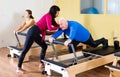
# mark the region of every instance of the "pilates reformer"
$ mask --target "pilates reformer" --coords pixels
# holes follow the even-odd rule
[[[109,69],[110,73],[109,77],[120,77],[120,52],[116,52],[114,55],[114,59],[111,65],[105,65],[105,67]]]
[[[15,36],[17,41],[17,45],[15,46],[8,46],[8,47],[10,50],[10,54],[8,54],[8,57],[15,57],[19,55],[20,55],[20,53],[22,50],[22,46],[18,37],[18,35],[27,36],[25,35],[27,34],[20,32],[17,33],[19,34],[15,33]]]
[[[45,58],[47,59],[42,60],[45,64],[45,69],[46,70],[42,71],[48,75],[48,77],[52,75],[52,71],[56,72],[63,75],[61,76],[64,77],[76,77],[76,74],[78,74],[89,70],[103,65],[107,64],[112,62],[114,58],[114,53],[119,51],[119,49],[115,49],[114,46],[109,46],[108,48],[104,49],[103,50],[101,46],[96,48],[90,48],[83,50],[79,52],[75,52],[75,50],[72,44],[68,44],[72,47],[73,53],[69,54],[61,55],[62,56],[57,56],[57,58],[55,59],[49,58]],[[54,44],[59,44],[63,45],[63,42],[55,40],[53,43]],[[83,54],[86,54],[90,56],[86,56]]]
[[[15,33],[15,36],[17,41],[17,45],[15,46],[8,46],[8,47],[10,50],[10,54],[8,54],[8,58],[9,57],[15,58],[13,57],[19,57],[23,48],[23,46],[22,46],[18,37],[18,35],[25,36],[26,36],[26,33],[18,32],[18,34]],[[25,58],[25,61],[28,61],[29,60],[29,56],[32,54],[28,53]],[[40,46],[36,45],[34,46],[30,47],[32,48],[36,48]]]
[[[8,46],[8,47],[10,50],[10,54],[8,54],[8,57],[12,57],[12,58],[17,56],[18,57],[19,57],[23,48],[18,37],[18,35],[25,36],[26,36],[26,33],[18,32],[18,34],[15,33],[15,36],[17,40],[17,44],[18,42],[17,46]],[[50,44],[48,40],[44,41],[46,42],[46,44],[51,46],[53,50],[54,54],[54,56],[57,60],[58,59],[57,54],[55,51],[55,48],[53,44]],[[24,60],[24,61],[28,61],[29,60],[29,56],[32,54],[29,52],[28,52]],[[37,48],[41,46],[36,45],[34,46],[30,47],[33,48]],[[64,38],[58,40],[65,40],[66,38],[64,34]]]

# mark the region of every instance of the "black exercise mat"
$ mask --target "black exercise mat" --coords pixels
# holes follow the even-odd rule
[[[101,45],[100,47],[92,48],[90,48],[82,50],[83,52],[87,52],[100,55],[103,56],[111,54],[119,51],[120,49],[115,49],[114,46],[108,46],[107,48],[103,49]]]

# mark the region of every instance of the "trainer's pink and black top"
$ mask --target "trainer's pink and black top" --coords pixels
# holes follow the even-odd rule
[[[53,30],[57,30],[58,28],[54,26],[58,26],[58,24],[57,24],[53,26],[52,25],[52,18],[51,14],[48,13],[43,16],[42,17],[37,23],[36,21],[36,27],[37,25],[40,30],[42,35],[42,40],[45,40],[46,30],[51,30],[49,31]]]

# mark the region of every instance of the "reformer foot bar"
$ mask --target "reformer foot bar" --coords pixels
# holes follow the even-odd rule
[[[114,55],[114,59],[111,65],[106,65],[105,67],[109,69],[110,73],[109,77],[120,77],[120,52],[116,52]]]
[[[114,58],[114,53],[119,51],[119,49],[114,49],[114,46],[109,46],[108,48],[104,49],[102,49],[102,47],[93,48],[89,48],[81,51],[79,52],[74,52],[71,54],[69,54],[58,56],[58,59],[56,60],[52,60],[49,58],[42,61],[45,63],[45,70],[48,76],[48,77],[52,75],[52,71],[54,71],[60,74],[62,74],[62,77],[76,77],[76,74],[78,74],[89,70],[103,65],[107,64],[112,62]],[[63,44],[63,42],[58,41],[54,41],[55,45],[56,43],[59,44]],[[82,54],[84,53],[87,54],[91,55],[90,56],[86,57]],[[75,64],[73,64],[73,60],[76,60],[77,63]],[[88,57],[91,57],[91,59],[89,58]],[[72,65],[69,64],[72,63]]]
[[[75,50],[73,46],[73,44],[69,44],[69,45],[72,49],[74,55],[74,59],[76,60],[73,60],[77,63],[78,63],[77,54],[76,56]],[[55,40],[52,44],[52,45],[55,44],[59,44],[64,45],[64,41],[66,40]],[[54,48],[54,52],[55,51],[54,53],[56,52]],[[57,58],[58,60],[58,57]]]

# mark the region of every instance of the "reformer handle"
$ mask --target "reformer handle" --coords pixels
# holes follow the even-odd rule
[[[58,41],[59,40],[55,40],[54,39],[53,44],[59,44],[64,45],[64,42]],[[67,45],[69,46],[73,45],[71,44],[71,43]]]
[[[27,36],[26,35],[26,33],[18,32],[17,34],[15,31],[15,36],[17,40],[19,46],[21,46],[21,44],[17,35]]]
[[[15,31],[15,36],[17,40],[19,46],[21,46],[21,44],[18,37],[16,32]]]
[[[72,45],[71,43],[67,45],[70,46],[72,48],[73,54],[74,54],[76,63],[78,63],[77,55],[76,54],[75,49],[73,45],[73,44]],[[52,44],[52,45],[54,44],[58,44],[65,45],[63,44],[65,43],[60,41],[54,40]]]
[[[54,39],[53,44],[59,44],[64,45],[64,42],[59,41],[55,40]]]
[[[26,36],[26,33],[20,32],[18,32],[18,35]]]

